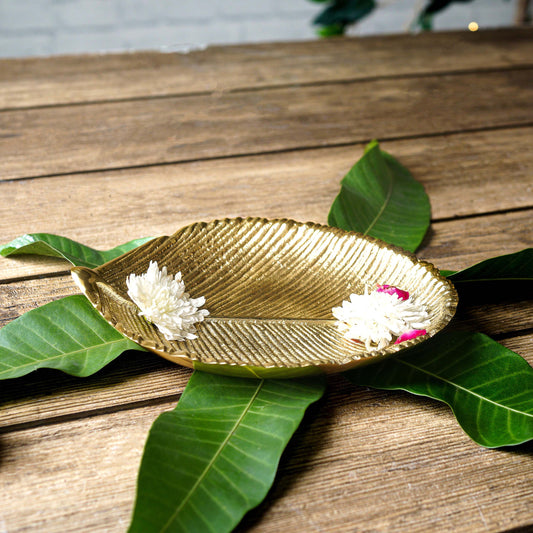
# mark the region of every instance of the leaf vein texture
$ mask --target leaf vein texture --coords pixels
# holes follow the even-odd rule
[[[199,490],[203,492],[206,496],[208,498],[230,519],[232,518],[231,512],[227,508],[223,501],[219,498],[217,498],[215,494],[211,491],[207,490],[205,486],[200,485]],[[245,494],[238,490],[237,486],[230,482],[230,480],[225,480],[232,484],[234,494],[240,495],[246,502],[246,498]]]
[[[385,389],[402,389],[415,394],[427,396],[444,402],[450,406],[460,425],[473,440],[486,447],[511,446],[533,439],[533,369],[523,358],[483,334],[457,331],[438,335],[394,358],[346,372],[346,377],[355,384]],[[435,361],[433,355],[443,353],[456,363],[443,372]]]
[[[229,476],[227,476],[223,469],[219,468],[215,464],[213,468],[221,477],[225,478],[226,482],[233,487],[235,492],[241,495],[246,502],[248,499],[247,494],[243,491],[240,488]],[[232,464],[232,465],[237,467],[240,472],[245,476],[255,480],[248,472],[239,467],[235,463],[231,461],[225,456],[225,460]]]
[[[87,317],[78,311],[77,313],[75,310],[68,307],[63,306],[63,313],[69,314],[76,319],[80,327],[87,331],[88,331],[103,342],[105,342],[104,337],[97,332],[94,328],[89,326],[87,322]],[[120,333],[116,332],[117,338],[122,336]],[[77,340],[71,335],[70,335],[73,340]],[[65,333],[69,333],[67,332],[62,328]],[[97,318],[100,320],[100,317]]]
[[[381,218],[387,207],[389,206],[391,198],[393,187],[393,181],[390,175],[390,172],[387,172],[388,183],[387,194],[373,220],[369,224],[367,228],[365,229],[364,234],[366,235],[370,233],[376,224]]]
[[[482,397],[482,396],[460,385],[442,377],[437,374],[430,372],[423,368],[407,362],[399,360],[400,364],[403,364],[411,367],[415,370],[426,374],[429,376],[442,381],[447,385],[451,387],[455,388],[467,394],[471,394],[481,401],[482,400],[504,409],[522,414],[533,417],[533,413],[531,414],[526,412],[520,411],[516,409],[510,408],[499,402],[486,397]]]
[[[246,424],[241,424],[241,427],[249,430],[254,433],[258,433],[265,436],[274,438],[277,440],[282,440],[277,438],[279,437],[273,436],[266,430],[261,429],[257,427]]]
[[[55,368],[76,376],[86,376],[96,372],[127,349],[145,350],[133,342],[124,337],[102,319],[84,296],[75,295],[51,302],[39,308],[33,309],[0,329],[0,379],[19,377],[39,368]],[[61,316],[62,321],[60,325],[50,321],[53,316]],[[74,310],[73,313],[63,313],[63,309]],[[93,333],[96,329],[102,334],[95,337]]]
[[[273,482],[281,454],[308,406],[322,396],[325,386],[325,377],[259,380],[252,378],[247,379],[209,374],[196,370],[192,375],[175,409],[161,414],[155,422],[148,437],[139,473],[137,496],[129,533],[139,533],[207,531],[204,521],[197,517],[192,505],[212,526],[217,533],[229,533],[241,519],[245,512],[254,507],[264,498]],[[290,395],[278,405],[268,405],[264,401],[272,392],[285,391]],[[293,417],[290,422],[269,416],[286,407]],[[188,475],[186,476],[167,466],[171,464],[187,465]],[[192,411],[195,406],[205,426],[201,428]],[[226,410],[209,410],[212,405],[231,407]],[[212,499],[218,501],[229,513],[223,513]],[[188,432],[196,441],[194,445],[189,437],[183,439],[183,434]],[[201,441],[205,436],[211,442],[207,445]],[[266,431],[257,433],[257,426]],[[170,490],[169,477],[174,481]],[[221,427],[225,428],[225,434],[219,431]]]
[[[32,335],[31,340],[36,341],[46,346],[48,350],[53,350],[57,352],[57,354],[61,355],[61,351],[43,334],[36,330],[31,328],[27,328],[25,332],[22,329],[20,333],[16,332],[15,333],[11,332],[11,335],[15,338],[23,341],[27,345],[31,347],[31,349],[36,350],[36,348],[30,344],[27,344],[24,339],[21,338],[21,333],[27,335],[28,331]],[[32,357],[33,355],[27,354],[28,357]],[[36,358],[33,360],[37,360]]]
[[[65,337],[71,340],[75,344],[79,346],[84,349],[86,347],[67,330],[59,324],[55,323],[50,315],[46,315],[43,319],[48,322],[55,328],[63,333]],[[79,325],[85,326],[77,315],[70,313],[77,321]],[[103,344],[107,342],[99,335],[95,334]],[[92,333],[96,333],[92,329],[85,327],[84,329]],[[69,310],[63,310],[63,313],[69,313]]]
[[[206,528],[213,533],[217,533],[216,529],[214,529],[212,524],[205,519],[207,518],[204,517],[202,512],[195,506],[193,502],[190,502],[190,506],[193,511],[194,511],[196,516],[201,520]],[[163,533],[166,531],[168,531],[168,527],[164,527],[161,531]]]
[[[264,461],[253,455],[248,453],[244,450],[236,445],[232,442],[228,442],[228,446],[232,448],[245,457],[256,463],[261,465],[268,466],[269,463],[266,461]],[[231,460],[226,456],[224,456],[224,460],[230,463],[234,466],[239,470],[245,473],[241,466]]]
[[[505,376],[497,376],[490,380],[485,381],[477,385],[471,386],[469,390],[483,389],[495,384],[501,383],[506,380],[517,376],[523,375],[525,373],[518,371],[510,373],[506,373]],[[509,400],[509,396],[506,396],[504,399]],[[461,375],[465,374],[466,373],[461,374]]]
[[[124,343],[124,339],[120,339],[118,340],[112,341],[98,345],[91,346],[90,348],[80,348],[82,349],[72,351],[67,354],[63,353],[59,353],[52,356],[39,359],[33,359],[32,363],[28,363],[21,365],[17,365],[16,368],[23,368],[31,366],[36,363],[40,364],[57,360],[62,358],[66,355],[75,355],[80,354],[89,350],[98,349],[117,344]]]
[[[190,491],[174,512],[165,525],[162,531],[168,530],[168,529],[185,504],[187,503],[207,474],[217,458],[219,457],[224,447],[235,432],[242,420],[263,386],[265,380],[261,380],[257,385],[256,389],[252,395],[246,407],[227,436],[221,444],[211,460],[210,460]]]

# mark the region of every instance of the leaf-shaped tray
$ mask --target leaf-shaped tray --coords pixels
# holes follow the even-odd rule
[[[380,284],[394,285],[408,291],[427,307],[431,317],[427,335],[432,336],[444,327],[454,315],[457,303],[457,294],[453,286],[431,264],[420,261],[413,255],[373,238],[329,227],[289,220],[269,220],[257,218],[237,218],[190,225],[171,236],[159,237],[93,270],[82,267],[72,268],[73,276],[83,292],[107,321],[126,336],[146,348],[176,363],[212,372],[257,377],[290,377],[324,371],[335,372],[380,359],[423,341],[422,337],[377,351],[367,352],[364,345],[344,338],[332,314],[332,308],[339,305],[353,293],[363,293],[365,287],[374,288]],[[161,268],[166,265],[170,275],[181,271],[188,293],[194,298],[204,296],[210,315],[197,326],[197,339],[183,341],[168,341],[154,326],[138,315],[138,309],[127,295],[126,279],[130,273],[141,274],[147,270],[151,260],[156,260]]]

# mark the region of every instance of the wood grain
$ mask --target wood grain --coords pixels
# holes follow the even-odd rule
[[[461,220],[452,220],[435,223],[418,254],[420,258],[433,263],[440,269],[459,270],[486,259],[507,253],[513,253],[532,246],[532,234],[528,226],[533,210],[529,210]],[[3,303],[3,309],[0,309],[0,323],[5,323],[15,318],[20,314],[32,308],[58,298],[79,292],[71,277],[67,274],[49,278],[38,276],[31,279],[9,282],[6,277],[0,285],[0,299]],[[2,259],[2,264],[9,263],[10,259]]]
[[[287,217],[324,223],[342,177],[363,153],[363,145],[311,150],[126,170],[74,175],[63,178],[43,178],[29,182],[23,180],[0,183],[0,242],[5,243],[25,233],[48,232],[63,235],[100,249],[108,248],[141,236],[169,234],[194,221],[239,216]],[[382,146],[401,161],[425,187],[431,201],[434,220],[533,207],[533,152],[528,148],[533,128],[512,129],[424,138],[414,142],[409,140],[386,142]],[[67,270],[65,262],[49,258],[0,258],[0,281]]]
[[[253,513],[249,514],[238,531],[278,531],[283,527],[304,531],[352,531],[356,524],[368,531],[498,531],[528,523],[526,507],[532,500],[530,457],[527,452],[508,455],[504,452],[477,448],[461,438],[461,429],[447,425],[449,412],[443,405],[428,404],[425,400],[400,393],[371,393],[356,388],[349,398],[334,391],[326,398],[325,407],[335,424],[322,426],[323,418],[319,417],[312,422],[304,435],[297,434],[295,441],[297,457],[287,457],[280,470],[280,483],[275,486],[270,498]],[[503,478],[515,486],[517,499],[500,482]],[[516,478],[506,477],[519,462],[523,469]],[[405,427],[389,414],[390,407],[401,414]],[[479,460],[477,473],[470,473]],[[317,441],[314,431],[322,435]]]
[[[180,97],[132,102],[110,103],[0,112],[0,130],[4,131],[0,146],[0,176],[9,179],[154,164],[360,142],[378,138],[382,140],[468,130],[533,124],[533,69],[448,75],[396,80],[393,84],[388,80],[375,80],[202,96]]]
[[[98,373],[86,378],[76,378],[58,371],[50,370],[38,371],[21,378],[3,381],[0,393],[0,433],[31,427],[39,427],[44,425],[136,408],[148,405],[172,401],[177,402],[187,383],[192,371],[186,368],[172,363],[154,354],[146,352],[131,351],[125,353]],[[519,349],[526,348],[527,344],[520,344]]]
[[[83,379],[70,376],[58,371],[48,370],[38,371],[21,378],[3,381],[0,391],[0,434],[15,431],[99,415],[138,408],[172,401],[177,402],[187,383],[191,373],[189,369],[174,364],[151,353],[135,352],[127,352],[97,374]],[[504,338],[498,341],[503,345],[519,354],[533,365],[533,335],[519,335]],[[492,312],[493,325],[498,318],[505,318],[508,314]],[[511,313],[509,319],[517,318],[519,313]],[[485,317],[485,324],[491,319]],[[480,310],[473,307],[473,312]]]
[[[530,225],[533,209],[511,213],[499,214],[462,220],[453,220],[433,224],[417,254],[421,258],[429,260],[442,270],[457,270],[462,269],[489,258],[518,251],[533,246],[533,236]]]
[[[391,36],[385,40],[381,37],[348,38],[277,44],[268,43],[233,46],[212,46],[205,50],[186,53],[145,53],[0,60],[0,109],[126,99],[209,92],[223,92],[235,90],[332,81],[433,74],[437,72],[451,72],[492,68],[506,68],[532,64],[533,49],[531,28],[519,30],[491,30],[474,33],[462,32]]]
[[[366,141],[375,137],[423,183],[432,201],[433,225],[418,254],[443,268],[460,269],[482,259],[532,246],[533,172],[533,29],[466,33],[447,33],[212,48],[184,55],[151,53],[0,61],[0,239],[2,243],[26,232],[57,232],[98,248],[108,248],[140,236],[168,234],[194,221],[233,216],[287,217],[324,223],[342,176],[361,155]],[[276,481],[265,502],[247,516],[237,531],[310,531],[492,532],[532,526],[533,489],[530,444],[504,450],[485,450],[468,440],[446,405],[402,392],[386,392],[354,387],[339,376],[331,378],[327,397],[311,409],[283,457]],[[0,531],[23,532],[126,531],[133,503],[136,474],[147,433],[156,415],[175,406],[191,372],[148,353],[128,352],[90,378],[81,379],[46,370],[0,384]],[[0,259],[0,326],[47,301],[77,292],[64,262],[49,258]],[[495,301],[488,294],[472,303],[463,297],[453,328],[468,327],[488,333],[533,364],[532,301],[524,292],[511,290]]]
[[[532,246],[532,236],[529,226],[533,210],[532,209],[481,217],[437,222],[433,224],[417,254],[421,258],[433,263],[440,269],[451,270],[459,270],[489,258],[504,254],[513,253]],[[35,258],[23,256],[13,258],[0,258],[1,276],[0,290],[5,302],[4,306],[9,306],[8,301],[17,299],[21,305],[24,299],[29,300],[36,297],[40,289],[34,295],[30,281],[27,285],[24,278],[39,276],[46,273],[68,272],[70,266],[68,262],[51,259],[51,264],[47,264],[49,258]],[[161,229],[156,235],[172,234],[190,221],[176,222],[170,218],[157,223]],[[65,282],[57,281],[53,278],[50,287],[67,283],[69,289],[60,289],[59,294],[64,295],[75,288],[69,279]],[[9,282],[20,278],[20,287],[26,287],[28,297],[23,296],[20,289],[10,288]],[[325,223],[324,214],[320,214],[312,221]],[[98,231],[105,232],[107,226],[103,223]],[[258,213],[269,217],[269,211]],[[302,217],[302,221],[314,217]],[[239,215],[249,215],[245,212]],[[45,280],[43,284],[50,283]]]
[[[178,224],[195,221],[194,216],[209,218],[244,215],[261,215],[325,221],[330,206],[339,189],[341,178],[362,155],[364,144],[344,147],[313,149],[245,157],[84,174],[77,174],[62,178],[43,178],[29,182],[23,180],[0,182],[0,242],[6,242],[24,233],[35,231],[48,231],[70,236],[97,247],[108,247],[136,237],[168,231],[165,218]],[[523,208],[533,206],[533,154],[529,148],[533,135],[533,128],[527,127],[431,137],[382,143],[382,147],[402,162],[424,186],[430,198],[433,220]]]
[[[265,503],[246,518],[239,531],[275,532],[287,526],[296,531],[346,531],[357,523],[372,531],[422,532],[427,530],[477,532],[494,531],[529,523],[533,475],[527,450],[506,451],[488,450],[475,445],[463,434],[446,406],[402,393],[373,391],[356,388],[337,378],[331,382],[328,396],[309,413],[284,456],[277,480]],[[130,515],[135,489],[135,479],[145,437],[152,422],[159,413],[172,408],[176,402],[168,403],[14,432],[0,437],[2,448],[2,470],[0,498],[3,519],[11,532],[32,531],[68,532],[81,531],[124,531]],[[20,513],[18,504],[24,498],[24,513]]]

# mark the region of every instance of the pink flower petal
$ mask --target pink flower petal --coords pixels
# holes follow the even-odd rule
[[[395,344],[401,343],[401,342],[413,339],[423,335],[427,335],[427,331],[424,329],[421,329],[417,330],[411,330],[403,333],[396,339]]]
[[[376,292],[382,292],[391,295],[396,295],[399,299],[403,300],[407,300],[409,297],[409,292],[399,289],[396,287],[389,285],[381,285],[376,288]]]

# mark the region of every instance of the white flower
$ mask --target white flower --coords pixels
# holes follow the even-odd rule
[[[361,295],[352,294],[349,301],[343,301],[341,307],[336,307],[332,309],[333,316],[340,322],[339,326],[344,333],[345,338],[364,342],[367,351],[376,350],[381,350],[392,342],[393,336],[397,338],[413,330],[420,330],[422,334],[426,334],[425,330],[429,325],[428,315],[425,306],[417,304],[411,297],[404,298],[395,291],[384,291],[379,288],[371,294],[365,287],[365,293]]]
[[[159,270],[157,262],[151,261],[147,272],[139,276],[135,274],[130,274],[126,281],[128,289],[128,294],[132,300],[140,309],[139,315],[143,316],[158,327],[167,340],[176,340],[195,339],[195,325],[203,320],[210,313],[206,309],[197,309],[205,303],[205,297],[193,299],[185,291],[185,285],[182,279],[181,273],[177,273],[173,280],[172,275],[168,275],[166,266]]]

